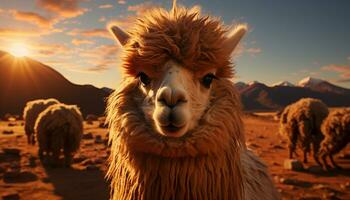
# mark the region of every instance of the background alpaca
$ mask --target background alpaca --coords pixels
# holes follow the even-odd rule
[[[49,159],[50,164],[55,165],[59,165],[59,156],[62,148],[63,150],[65,159],[65,163],[67,166],[70,165],[72,158],[72,154],[79,149],[80,142],[83,130],[83,119],[78,107],[74,105],[56,104],[49,107],[39,114],[38,118],[35,125],[35,131],[37,135],[37,139],[39,144],[39,156],[41,159],[45,158]]]
[[[54,104],[58,104],[59,102],[58,100],[51,98],[49,99],[39,99],[27,102],[23,112],[23,117],[25,124],[24,126],[26,135],[27,135],[28,144],[35,144],[34,128],[35,122],[39,114],[43,111],[48,107]]]
[[[123,68],[125,73],[122,85],[109,97],[107,116],[110,127],[110,142],[112,143],[108,175],[112,184],[112,199],[277,199],[278,195],[266,171],[266,166],[250,152],[246,149],[240,113],[241,109],[238,94],[230,80],[233,76],[233,67],[230,61],[232,52],[246,32],[246,26],[237,26],[230,34],[226,35],[228,29],[215,19],[208,17],[200,17],[197,9],[178,8],[174,5],[171,13],[160,8],[151,10],[138,21],[134,29],[127,33],[115,26],[110,29],[124,48]]]
[[[286,107],[283,112],[280,118],[280,133],[288,137],[289,157],[293,159],[293,153],[295,153],[297,145],[303,150],[304,156],[304,163],[308,162],[307,161],[307,153],[310,153],[311,144],[313,149],[313,155],[316,162],[319,163],[317,156],[320,144],[323,138],[320,128],[323,120],[328,114],[328,108],[324,103],[317,99],[308,98],[304,98]]]
[[[350,140],[350,108],[345,108],[347,109],[342,109],[336,110],[330,113],[324,121],[321,128],[322,132],[325,137],[321,144],[321,149],[320,147],[319,155],[322,159],[324,168],[328,169],[331,167],[327,163],[326,159],[327,155],[335,168],[342,168],[337,165],[333,159],[333,155],[337,153],[347,146]]]

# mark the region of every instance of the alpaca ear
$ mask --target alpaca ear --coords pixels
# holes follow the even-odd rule
[[[225,45],[228,50],[232,53],[236,48],[238,44],[245,34],[247,32],[248,28],[246,24],[239,24],[241,25],[237,25],[232,32],[230,32],[227,38],[226,43]]]
[[[121,45],[124,46],[127,42],[130,36],[129,35],[129,34],[125,32],[117,26],[111,26],[110,29],[112,33]]]

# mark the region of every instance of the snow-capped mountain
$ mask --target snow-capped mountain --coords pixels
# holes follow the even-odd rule
[[[281,81],[276,83],[275,83],[271,85],[272,87],[279,86],[283,86],[294,87],[295,85],[287,81]]]
[[[247,84],[250,86],[256,84],[265,84],[258,81],[254,80],[256,81],[252,81]]]
[[[324,80],[311,77],[305,77],[305,78],[299,81],[298,86],[303,87],[312,87],[317,85],[323,82],[327,82],[325,81]]]
[[[260,83],[256,81],[250,84],[243,90],[239,90],[244,109],[249,110],[273,110],[280,109],[291,103],[295,102],[301,98],[316,98],[321,100],[329,106],[333,107],[337,107],[350,106],[350,89],[343,88],[335,85],[324,80],[310,77],[307,77],[303,79],[295,86],[288,82],[284,81],[277,83],[272,86],[268,86],[264,84]],[[290,87],[286,87],[287,84]]]
[[[307,77],[298,82],[298,86],[301,87],[309,88],[312,90],[320,92],[327,92],[341,94],[349,94],[350,92],[350,90],[348,89],[337,86],[327,81],[320,79],[311,77]]]

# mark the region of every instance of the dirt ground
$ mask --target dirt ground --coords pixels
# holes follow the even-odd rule
[[[284,169],[284,162],[288,157],[287,143],[285,138],[278,134],[278,121],[275,121],[271,115],[255,116],[244,116],[245,129],[247,145],[261,158],[264,160],[268,167],[271,175],[283,199],[307,199],[311,200],[322,199],[350,199],[350,144],[338,154],[335,156],[335,160],[339,165],[343,167],[343,170],[334,170],[327,172],[320,169],[310,155],[308,161],[308,164],[304,164],[304,170],[300,171],[293,171]],[[298,150],[298,160],[302,161],[302,152]]]
[[[92,124],[84,124],[85,130],[80,151],[75,155],[74,162],[71,168],[44,168],[37,156],[37,146],[28,146],[26,142],[26,136],[24,135],[23,122],[19,121],[10,123],[2,121],[0,123],[0,193],[3,199],[37,199],[54,200],[58,199],[69,200],[76,200],[80,199],[89,200],[101,200],[108,199],[109,195],[109,184],[104,177],[107,169],[107,164],[108,148],[106,144],[106,139],[107,129],[99,128],[99,121]],[[244,117],[247,145],[265,161],[268,166],[273,179],[282,195],[283,199],[350,199],[350,145],[336,157],[336,162],[342,166],[345,170],[327,172],[319,171],[310,155],[309,158],[309,163],[303,167],[306,169],[300,172],[283,169],[284,161],[288,156],[285,139],[278,135],[278,122],[274,121],[269,115],[257,116],[248,115]],[[303,155],[300,151],[299,155]]]
[[[16,125],[9,127],[7,122],[0,122],[0,147],[3,151],[0,154],[0,193],[4,199],[17,199],[54,200],[58,199],[71,200],[85,199],[88,200],[103,200],[109,198],[109,184],[105,179],[105,175],[107,167],[107,149],[106,140],[107,129],[98,128],[99,123],[95,122],[91,125],[84,123],[84,136],[81,144],[81,148],[74,158],[74,163],[71,168],[44,168],[37,156],[37,146],[33,146],[27,145],[26,137],[23,129],[22,122],[12,122]],[[14,134],[3,134],[6,131],[14,130]],[[12,148],[20,150],[19,154],[14,150],[11,151]],[[4,147],[10,149],[4,152]]]

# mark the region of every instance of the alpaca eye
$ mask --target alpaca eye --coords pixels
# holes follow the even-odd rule
[[[210,73],[206,75],[202,78],[202,83],[206,88],[210,88],[211,84],[213,80],[213,79],[217,79],[217,78],[214,74]]]
[[[138,77],[141,83],[145,86],[149,85],[151,81],[150,77],[145,74],[144,72],[140,72],[138,75]]]

